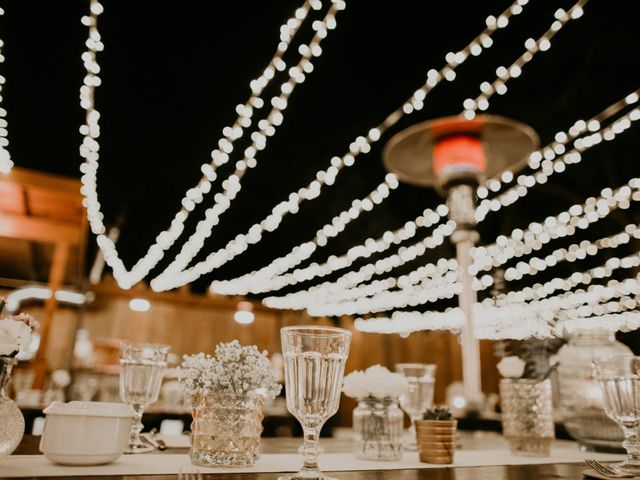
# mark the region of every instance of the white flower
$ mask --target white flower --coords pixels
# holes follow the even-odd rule
[[[31,341],[31,329],[25,322],[14,320],[10,318],[0,319],[0,356],[8,356],[13,355],[28,347]]]
[[[354,371],[345,377],[343,385],[343,391],[347,396],[360,399],[368,396],[372,396],[378,398],[392,397],[396,398],[405,393],[408,388],[408,381],[402,374],[390,372],[387,368],[380,365],[373,365],[364,372],[360,371]]]
[[[364,372],[360,371],[354,371],[349,374],[345,376],[343,383],[343,391],[345,395],[354,398],[363,398],[369,395],[366,383],[366,377]]]
[[[520,378],[524,374],[525,364],[523,360],[516,356],[508,356],[501,359],[501,361],[496,365],[501,375],[506,378]]]

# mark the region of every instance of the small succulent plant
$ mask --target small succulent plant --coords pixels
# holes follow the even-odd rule
[[[426,410],[423,416],[423,420],[450,420],[454,417],[448,407],[444,406],[435,406]]]

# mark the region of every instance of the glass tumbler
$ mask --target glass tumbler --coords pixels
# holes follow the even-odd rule
[[[167,357],[171,346],[159,344],[137,343],[122,342],[121,347],[120,363],[121,367],[120,378],[120,400],[131,405],[136,413],[131,430],[128,449],[125,453],[142,453],[152,451],[154,447],[143,442],[140,435],[143,427],[141,420],[145,407],[157,401],[159,394],[164,371],[167,364]]]
[[[433,404],[436,366],[435,364],[413,363],[399,363],[395,365],[396,372],[403,374],[407,379],[409,384],[409,388],[406,394],[400,396],[400,404],[402,409],[409,417],[411,421],[411,425],[406,438],[405,449],[413,451],[417,451],[415,427],[415,421],[422,419],[422,414]]]

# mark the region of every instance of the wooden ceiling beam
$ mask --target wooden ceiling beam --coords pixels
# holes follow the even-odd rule
[[[39,242],[50,243],[64,242],[74,246],[80,244],[82,233],[76,223],[65,222],[42,218],[24,216],[10,213],[0,212],[0,236],[5,237]]]

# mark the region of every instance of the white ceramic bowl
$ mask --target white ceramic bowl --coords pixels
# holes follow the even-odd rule
[[[54,402],[43,411],[46,415],[45,423],[40,445],[40,450],[47,459],[55,463],[70,465],[96,465],[109,463],[119,458],[127,448],[130,430],[134,413],[129,405],[117,403],[72,401],[68,403]]]

